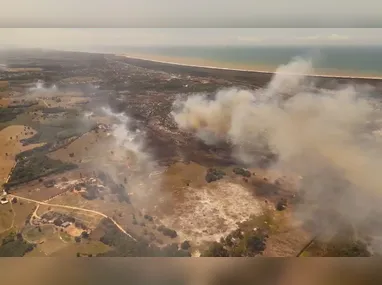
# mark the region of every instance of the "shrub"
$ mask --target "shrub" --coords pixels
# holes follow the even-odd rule
[[[181,245],[181,249],[186,250],[187,250],[191,247],[190,242],[186,240],[187,241],[184,241]]]
[[[162,225],[158,227],[157,230],[163,234],[163,235],[168,236],[171,238],[173,238],[177,237],[177,233],[176,231],[166,227]]]
[[[153,217],[149,215],[145,214],[144,217],[146,219],[151,222],[153,221]]]
[[[287,206],[287,200],[285,198],[281,198],[278,202],[276,206],[276,209],[279,211],[285,210]]]
[[[208,169],[208,170],[205,178],[208,183],[222,179],[226,174],[221,170],[216,169],[212,168]]]
[[[233,169],[233,172],[238,175],[240,175],[248,178],[252,176],[251,175],[250,171],[246,170],[243,168],[242,168],[237,167]]]

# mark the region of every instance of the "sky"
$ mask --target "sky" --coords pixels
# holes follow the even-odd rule
[[[287,0],[234,0],[143,0],[68,0],[62,1],[40,0],[17,0],[15,1],[4,1],[0,10],[0,26],[5,27],[132,27],[211,27],[331,27],[350,27],[377,26],[382,28],[382,1],[378,0]]]
[[[268,0],[264,1],[252,0],[124,0],[68,0],[62,1],[40,0],[16,0],[3,3],[0,13],[0,46],[40,47],[73,49],[86,48],[102,45],[106,46],[125,45],[310,45],[352,45],[357,44],[382,45],[382,0],[376,0],[319,0]]]
[[[91,28],[3,28],[0,31],[0,47],[28,47],[68,49],[93,49],[101,47],[124,46],[134,46],[193,45],[197,46],[220,45],[239,45],[262,46],[293,45],[382,45],[382,28],[293,28],[194,28],[111,28],[105,29]]]

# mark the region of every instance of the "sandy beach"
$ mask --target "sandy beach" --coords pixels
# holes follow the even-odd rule
[[[267,74],[276,72],[277,66],[254,65],[252,64],[233,64],[228,62],[226,63],[214,61],[198,58],[192,58],[176,57],[160,55],[146,54],[128,53],[130,54],[121,54],[127,58],[136,59],[150,61],[159,63],[183,66],[197,67],[222,70],[243,71],[248,72],[267,73]],[[382,75],[367,75],[357,74],[353,71],[349,71],[332,69],[317,69],[314,74],[306,74],[307,76],[326,77],[338,78],[361,79],[382,80]]]

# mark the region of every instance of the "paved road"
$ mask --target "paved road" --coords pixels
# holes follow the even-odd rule
[[[12,197],[16,197],[18,199],[36,203],[40,205],[44,205],[52,207],[57,207],[75,210],[92,213],[98,215],[99,215],[112,221],[117,228],[123,233],[135,241],[137,241],[135,238],[128,233],[112,218],[101,212],[96,211],[94,210],[81,208],[79,207],[75,207],[66,205],[54,204],[43,202],[27,198],[11,194],[7,194],[12,198]]]

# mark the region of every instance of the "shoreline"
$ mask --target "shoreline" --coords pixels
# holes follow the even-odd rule
[[[160,60],[152,58],[148,55],[148,57],[136,56],[125,54],[117,54],[118,56],[122,56],[131,59],[146,61],[157,63],[187,67],[201,68],[215,70],[220,70],[233,71],[253,73],[271,74],[275,74],[276,71],[265,70],[249,69],[236,68],[215,66],[183,63],[174,61]],[[331,74],[327,73],[323,74],[318,73],[316,74],[302,74],[306,76],[313,77],[329,78],[348,79],[354,79],[375,80],[382,80],[382,76],[371,76],[336,74]],[[302,75],[301,73],[282,73],[289,75]]]

